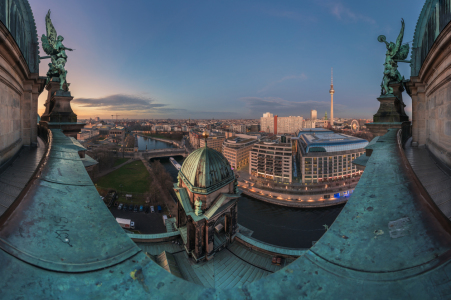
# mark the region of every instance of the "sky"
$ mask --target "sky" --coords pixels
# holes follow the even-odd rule
[[[350,0],[257,1],[249,0],[208,1],[86,0],[29,0],[36,23],[39,37],[45,34],[45,14],[51,8],[51,19],[58,34],[64,37],[63,45],[76,50],[68,52],[67,77],[73,98],[71,106],[79,118],[108,118],[117,114],[119,118],[161,119],[165,118],[182,119],[238,119],[259,118],[266,112],[284,116],[309,116],[311,109],[316,109],[319,117],[330,112],[330,87],[331,67],[334,74],[334,117],[353,118],[370,118],[377,112],[386,46],[376,40],[378,35],[386,35],[388,41],[396,41],[403,17],[406,24],[404,42],[412,42],[416,23],[425,0],[384,0],[372,1]],[[407,78],[411,77],[409,64],[400,64],[399,71]],[[43,113],[47,90],[39,96],[39,114]],[[41,60],[40,75],[46,76],[48,60]],[[411,115],[411,99],[404,93],[407,114]],[[40,55],[46,55],[41,48]]]

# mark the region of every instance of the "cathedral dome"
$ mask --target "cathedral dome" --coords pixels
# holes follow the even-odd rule
[[[232,182],[236,178],[230,164],[224,156],[219,152],[211,148],[204,147],[196,150],[189,155],[185,160],[180,170],[179,175],[190,190],[195,193],[209,194]]]

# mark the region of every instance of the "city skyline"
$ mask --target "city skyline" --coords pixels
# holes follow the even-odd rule
[[[65,45],[76,50],[68,53],[67,78],[74,96],[73,108],[80,118],[96,117],[107,118],[116,113],[122,118],[157,119],[169,118],[200,119],[208,118],[223,119],[258,118],[268,110],[280,116],[300,115],[307,119],[312,108],[321,115],[326,111],[330,114],[329,85],[330,67],[335,69],[335,95],[334,117],[339,118],[371,118],[378,105],[385,47],[376,40],[378,34],[385,34],[390,41],[395,41],[399,24],[399,10],[404,12],[406,23],[406,42],[411,40],[423,1],[395,3],[383,2],[362,4],[358,1],[317,1],[306,4],[289,1],[281,3],[255,2],[219,4],[200,1],[192,3],[137,3],[138,10],[125,7],[118,1],[98,1],[89,4],[92,9],[86,10],[84,1],[60,4],[49,1],[30,1],[40,37],[45,31],[44,16],[52,6],[52,17],[59,34],[65,37]],[[399,69],[406,78],[410,77],[409,66],[403,63]],[[42,115],[45,92],[39,98],[38,112]],[[40,75],[44,77],[48,61],[42,59]],[[411,111],[411,99],[406,94],[407,114]],[[394,8],[386,11],[387,4]],[[71,11],[71,17],[67,17],[67,11]]]

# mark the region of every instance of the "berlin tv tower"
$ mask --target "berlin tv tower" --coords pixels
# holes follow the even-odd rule
[[[330,120],[330,124],[332,127],[334,123],[333,114],[333,96],[334,92],[333,83],[333,68],[331,68],[331,85],[329,93],[330,93],[331,97],[331,105]]]

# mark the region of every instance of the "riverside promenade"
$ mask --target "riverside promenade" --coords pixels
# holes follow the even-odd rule
[[[243,170],[239,172],[238,185],[243,194],[262,201],[277,205],[300,208],[313,208],[337,205],[347,202],[352,194],[361,176],[357,176],[341,180],[331,181],[313,185],[306,185],[298,183],[288,184],[277,183],[267,180],[253,177]]]

